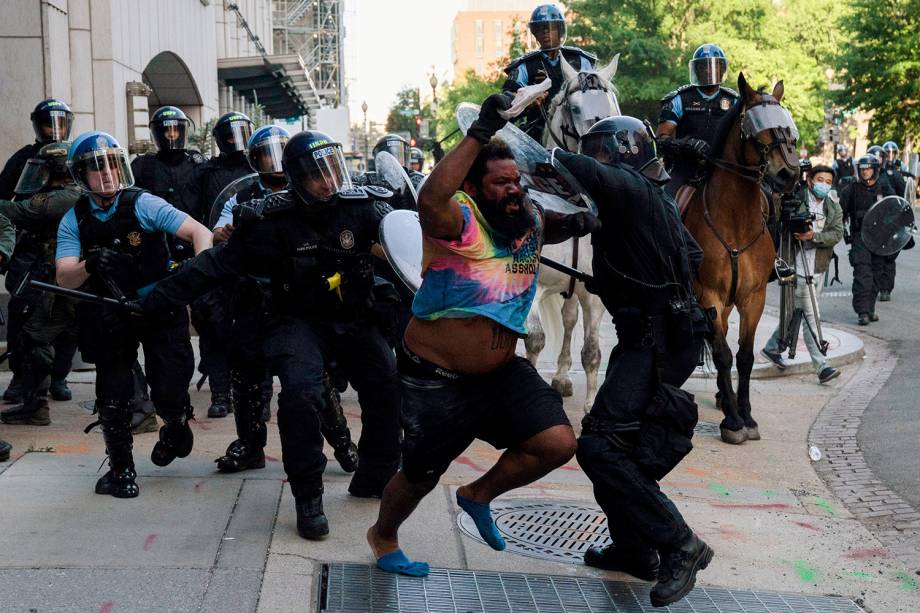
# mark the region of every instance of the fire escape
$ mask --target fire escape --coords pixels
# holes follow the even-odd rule
[[[335,107],[344,103],[343,39],[344,35],[343,22],[344,0],[274,0],[272,19],[274,52],[281,55],[296,54],[301,57],[319,96],[324,105]]]

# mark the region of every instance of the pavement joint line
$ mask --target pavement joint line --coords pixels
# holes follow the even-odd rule
[[[279,490],[275,506],[275,510],[271,525],[270,536],[268,546],[266,549],[259,584],[259,597],[256,603],[255,611],[258,611],[262,600],[263,588],[268,561],[271,554],[271,547],[274,537],[280,511],[281,502],[283,498],[284,490],[284,483]]]
[[[451,494],[451,486],[446,484],[442,488],[448,505],[448,509],[451,509],[451,525],[456,528],[459,512],[455,507],[456,503]],[[462,531],[457,529],[451,530],[454,533],[456,545],[457,546],[461,562],[463,568],[469,569],[469,565],[466,554],[466,550],[464,546]]]
[[[241,479],[235,499],[219,541],[213,562],[209,570],[206,583],[198,607],[198,611],[201,612],[207,599],[207,595],[212,583],[215,571],[217,570],[220,557],[225,541],[224,538],[226,537],[242,494],[245,479]],[[263,576],[264,574],[264,566],[263,568]]]
[[[913,568],[920,567],[920,552],[909,553],[896,547],[920,536],[920,527],[916,523],[919,512],[874,475],[859,446],[857,435],[864,412],[894,372],[898,359],[882,340],[866,335],[874,340],[866,343],[866,356],[858,371],[841,389],[837,396],[829,400],[812,425],[808,435],[808,445],[818,447],[823,453],[822,459],[814,463],[815,471],[848,511],[862,523],[882,544],[893,549],[893,555]]]

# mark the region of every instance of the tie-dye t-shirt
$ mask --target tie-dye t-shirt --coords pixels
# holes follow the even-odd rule
[[[457,192],[453,199],[459,203],[463,217],[463,227],[459,240],[445,240],[423,236],[422,284],[417,293],[412,306],[413,314],[420,319],[465,318],[480,315],[491,319],[521,335],[527,335],[525,322],[535,296],[542,234],[540,213],[534,212],[537,222],[535,229],[522,239],[510,244],[493,235],[491,230],[472,198],[464,192]]]

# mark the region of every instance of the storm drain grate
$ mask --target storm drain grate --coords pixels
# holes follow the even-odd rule
[[[426,579],[406,577],[383,572],[371,566],[347,563],[331,563],[322,566],[318,613],[456,613],[465,612],[500,613],[596,613],[697,612],[772,613],[861,613],[862,609],[846,598],[769,592],[731,590],[697,586],[687,597],[670,607],[654,609],[649,600],[650,584],[602,580],[595,578],[485,572],[434,568]]]
[[[698,435],[711,436],[720,437],[720,428],[718,424],[709,422],[699,421],[694,429],[694,433]]]
[[[576,502],[510,499],[491,503],[493,520],[506,541],[508,551],[531,557],[569,563],[582,563],[585,551],[595,545],[606,545],[610,540],[606,517],[600,509]],[[471,517],[466,512],[460,512],[457,522],[460,529],[470,537],[483,542]]]

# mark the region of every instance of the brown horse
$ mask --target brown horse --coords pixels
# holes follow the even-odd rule
[[[771,95],[751,88],[741,73],[738,81],[741,99],[722,120],[714,140],[712,165],[714,169],[707,183],[695,191],[688,205],[685,223],[704,252],[704,260],[700,269],[697,293],[702,307],[715,307],[715,333],[712,343],[713,361],[717,369],[718,401],[725,416],[720,426],[722,441],[734,444],[760,439],[757,422],[751,416],[750,377],[754,362],[754,336],[765,302],[767,284],[774,264],[775,251],[766,223],[768,206],[760,183],[767,178],[778,192],[791,190],[799,174],[796,150],[797,131],[787,111],[779,104],[784,92],[782,81],[776,84]],[[731,377],[732,355],[726,337],[729,315],[734,307],[740,314],[739,349],[736,355],[738,375],[737,396],[733,390]]]

